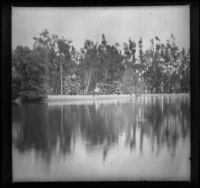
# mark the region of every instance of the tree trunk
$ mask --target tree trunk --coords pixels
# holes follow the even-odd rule
[[[87,83],[88,77],[88,73],[86,65],[85,66],[85,74],[84,87],[84,93],[86,93]]]
[[[106,71],[104,79],[105,81],[107,79],[108,71],[110,60],[110,56],[109,59],[107,63]]]
[[[63,95],[63,63],[62,65],[61,56],[60,58],[60,82],[61,86],[60,84],[61,88],[61,95]]]
[[[108,72],[108,66],[107,66],[105,75],[104,80],[106,80]]]
[[[89,88],[91,77],[91,72],[90,70],[88,80],[87,81],[86,92],[87,93]]]

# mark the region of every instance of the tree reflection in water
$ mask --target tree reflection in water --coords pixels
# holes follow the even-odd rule
[[[177,141],[181,138],[185,139],[188,133],[190,135],[190,106],[189,99],[181,97],[156,98],[152,98],[139,98],[135,101],[130,101],[126,103],[122,103],[119,101],[116,103],[101,103],[101,101],[86,105],[59,105],[37,104],[30,104],[22,106],[13,107],[13,133],[13,146],[21,153],[34,149],[37,155],[44,159],[48,163],[50,162],[52,154],[56,152],[58,155],[73,156],[74,148],[77,140],[83,139],[86,146],[87,153],[92,153],[97,150],[102,151],[102,159],[105,161],[111,149],[118,146],[120,138],[125,137],[125,147],[129,147],[130,151],[134,151],[138,146],[142,155],[144,138],[148,138],[149,142],[151,142],[151,152],[155,152],[158,154],[164,145],[175,154]],[[139,132],[139,139],[136,139],[136,132]]]

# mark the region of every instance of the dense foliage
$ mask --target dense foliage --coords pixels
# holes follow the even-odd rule
[[[12,95],[13,99],[20,97],[23,99],[37,99],[46,97],[48,95],[61,95],[92,94],[95,92],[101,94],[117,94],[124,93],[128,94],[135,93],[169,93],[190,92],[190,51],[186,51],[185,49],[179,50],[175,42],[175,38],[172,34],[169,39],[163,44],[158,37],[151,39],[150,47],[144,52],[142,38],[139,39],[138,43],[130,39],[128,43],[124,43],[121,49],[118,43],[114,45],[109,45],[103,33],[101,42],[98,44],[90,40],[86,40],[83,47],[79,51],[74,48],[71,41],[66,40],[64,37],[59,38],[58,35],[51,34],[45,29],[38,37],[34,37],[34,44],[32,49],[18,45],[12,52]]]

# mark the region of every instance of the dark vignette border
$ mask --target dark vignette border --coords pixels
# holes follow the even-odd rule
[[[4,186],[17,186],[21,187],[32,186],[34,187],[39,185],[44,186],[50,186],[48,185],[59,186],[64,185],[71,186],[75,186],[79,187],[84,185],[88,187],[113,186],[113,187],[136,186],[140,187],[143,186],[158,187],[162,186],[171,187],[171,186],[178,187],[198,187],[199,183],[199,115],[198,117],[199,109],[199,5],[198,1],[172,1],[174,2],[156,0],[147,2],[141,1],[131,1],[127,2],[126,0],[120,1],[84,1],[70,1],[62,2],[55,1],[51,2],[39,1],[39,2],[28,0],[21,1],[17,0],[1,4],[1,67],[1,139],[2,143],[1,168],[1,184]],[[191,46],[190,44],[191,54],[191,136],[191,182],[115,182],[68,182],[36,183],[31,182],[29,183],[12,183],[12,155],[11,150],[12,146],[11,129],[11,92],[11,28],[11,12],[12,6],[22,6],[26,7],[30,6],[43,7],[47,6],[52,7],[66,6],[69,7],[82,6],[80,7],[89,6],[157,6],[161,5],[165,6],[170,5],[186,5],[190,3],[190,38]]]

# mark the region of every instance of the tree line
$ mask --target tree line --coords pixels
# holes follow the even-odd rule
[[[88,39],[84,41],[84,45],[79,51],[74,47],[71,41],[59,36],[55,34],[50,34],[46,29],[37,36],[33,38],[34,42],[32,49],[26,46],[18,46],[12,50],[12,99],[21,98],[25,100],[32,99],[39,99],[44,98],[48,95],[64,95],[93,94],[95,90],[100,94],[110,94],[153,93],[183,93],[190,91],[190,50],[183,49],[179,50],[173,33],[165,43],[161,42],[158,35],[151,39],[150,46],[147,50],[143,50],[143,41],[141,37],[137,42],[131,39],[126,43],[125,41],[121,49],[118,43],[112,45],[108,43],[104,34],[102,34],[101,42],[99,43]],[[136,52],[138,49],[138,55]]]

